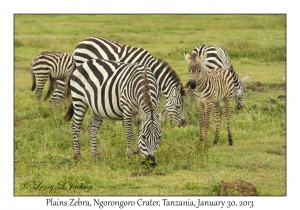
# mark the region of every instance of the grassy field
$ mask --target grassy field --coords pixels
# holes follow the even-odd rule
[[[258,196],[286,195],[286,100],[277,96],[286,95],[286,15],[281,15],[14,15],[14,22],[14,195],[188,195],[220,195],[221,181],[230,182],[236,180],[244,180],[254,185]],[[178,74],[185,85],[188,80],[187,64],[183,57],[183,51],[191,52],[195,47],[204,44],[222,47],[227,51],[240,78],[250,74],[250,78],[246,84],[246,91],[244,99],[246,108],[238,111],[232,104],[231,124],[234,144],[231,148],[228,144],[224,118],[219,145],[204,149],[199,141],[198,117],[195,106],[190,113],[186,109],[186,120],[194,125],[179,128],[167,121],[162,123],[162,136],[157,152],[157,168],[149,168],[141,165],[139,156],[135,156],[130,159],[125,158],[125,129],[122,123],[106,120],[100,128],[97,138],[100,155],[97,160],[92,160],[88,138],[87,125],[91,116],[89,111],[85,118],[80,137],[82,160],[77,162],[72,159],[73,147],[71,123],[63,120],[67,104],[60,104],[51,111],[48,100],[39,106],[36,101],[35,92],[30,92],[31,84],[30,65],[33,57],[44,51],[53,51],[72,52],[78,43],[85,38],[92,35],[101,36],[133,46],[147,49],[150,53],[167,61]],[[212,145],[215,129],[215,122],[213,116],[209,135]]]

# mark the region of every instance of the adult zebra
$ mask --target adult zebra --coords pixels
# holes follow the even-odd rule
[[[124,119],[126,130],[127,148],[126,155],[131,157],[131,143],[133,135],[132,124],[133,116],[139,113],[139,117],[142,121],[141,127],[138,131],[138,139],[136,149],[140,149],[143,156],[152,160],[155,166],[155,152],[161,135],[161,131],[157,116],[157,100],[158,91],[156,85],[156,80],[152,71],[144,66],[117,62],[108,60],[98,59],[93,59],[83,63],[74,71],[70,79],[69,87],[72,97],[72,103],[69,107],[64,119],[68,121],[74,116],[72,126],[74,145],[74,159],[81,159],[78,137],[83,120],[88,107],[92,109],[93,116],[88,128],[90,140],[92,155],[96,156],[98,152],[96,140],[97,131],[105,118],[116,120]]]
[[[38,102],[40,102],[43,89],[46,82],[50,77],[50,86],[47,94],[44,100],[51,95],[53,88],[59,89],[61,91],[65,91],[65,88],[58,84],[57,80],[61,80],[65,81],[71,75],[75,68],[75,64],[71,53],[57,52],[42,52],[33,59],[31,64],[32,86],[31,90],[33,91],[36,89],[36,96]],[[37,90],[36,88],[36,79],[37,77],[38,82]]]
[[[73,57],[77,67],[83,62],[92,59],[97,59],[97,58],[110,60],[119,62],[130,63],[134,64],[138,63],[143,65],[149,67],[154,74],[157,81],[158,88],[165,96],[167,100],[166,107],[165,105],[169,117],[176,125],[180,126],[184,124],[184,118],[185,120],[184,111],[184,101],[183,96],[185,95],[185,91],[176,72],[169,66],[169,64],[161,59],[158,59],[152,55],[144,49],[130,46],[119,43],[105,38],[93,36],[85,39],[78,44],[73,53]]]
[[[199,56],[203,54],[205,52],[207,56],[205,60],[204,59],[202,63],[203,65],[205,70],[209,72],[210,71],[215,68],[220,68],[229,69],[233,77],[234,85],[234,98],[238,109],[239,109],[243,108],[244,104],[243,105],[244,91],[245,93],[244,83],[249,79],[250,75],[243,78],[244,79],[239,79],[238,75],[235,71],[231,63],[231,61],[228,55],[225,51],[225,50],[219,47],[204,45],[203,45],[196,47],[192,52],[192,54],[196,54],[193,56]],[[192,86],[189,82],[188,84],[190,84],[192,89],[195,88],[195,82]],[[193,95],[193,91],[191,91],[191,95]],[[193,101],[193,97],[192,96],[191,101]]]
[[[215,68],[208,72],[205,70],[205,66],[203,62],[207,59],[207,52],[205,51],[199,56],[194,53],[190,55],[185,53],[185,60],[189,63],[188,69],[190,77],[190,81],[196,81],[190,85],[195,86],[194,93],[197,97],[199,117],[200,141],[203,141],[203,130],[205,130],[205,140],[208,141],[208,134],[210,119],[210,115],[212,107],[214,107],[216,118],[216,133],[214,142],[215,146],[218,142],[220,135],[221,113],[220,102],[223,98],[225,105],[225,117],[227,122],[229,145],[233,145],[233,143],[230,125],[230,109],[234,86],[233,76],[229,69],[219,68]]]

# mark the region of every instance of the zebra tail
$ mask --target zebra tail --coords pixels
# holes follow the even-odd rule
[[[68,108],[67,112],[64,117],[64,120],[68,122],[69,121],[70,121],[74,113],[73,103],[71,102]]]
[[[66,77],[66,81],[65,96],[67,100],[69,98],[71,93],[70,89],[70,85],[71,75],[67,78]]]
[[[34,91],[36,87],[36,80],[35,75],[31,69],[32,83],[31,91]]]
[[[46,101],[51,95],[54,89],[52,85],[50,84],[49,83],[49,88],[47,93],[43,100],[44,101]]]
[[[71,75],[68,75],[66,79],[66,83],[65,94],[66,99],[67,99],[69,98],[71,93],[70,86],[71,77],[76,68],[75,62],[73,65],[73,69]]]

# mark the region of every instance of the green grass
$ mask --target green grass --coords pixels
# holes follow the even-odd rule
[[[286,195],[286,101],[276,97],[286,94],[285,80],[286,76],[286,15],[280,15],[14,15],[14,34],[14,195],[217,195],[221,179],[227,182],[239,179],[252,183],[257,188],[257,195]],[[30,91],[31,86],[30,65],[32,58],[42,51],[53,51],[72,52],[78,43],[85,38],[93,35],[102,36],[130,45],[147,49],[150,53],[167,61],[179,75],[183,83],[188,82],[187,64],[183,57],[183,51],[191,52],[196,46],[204,44],[214,45],[222,47],[227,51],[240,78],[250,74],[250,79],[246,82],[245,110],[237,110],[232,104],[231,115],[231,125],[234,144],[231,148],[228,144],[225,122],[223,118],[219,145],[212,146],[215,129],[215,121],[212,115],[209,135],[210,143],[208,149],[199,143],[198,116],[195,103],[191,112],[186,111],[186,120],[197,124],[180,128],[167,121],[162,123],[162,136],[157,152],[158,166],[153,169],[140,164],[140,156],[134,156],[130,159],[126,158],[125,128],[122,123],[106,120],[100,128],[97,137],[100,156],[95,160],[91,157],[87,126],[91,117],[89,111],[85,117],[80,137],[82,160],[78,162],[72,159],[73,149],[71,123],[63,120],[67,104],[62,103],[51,110],[48,101],[44,102],[39,106],[36,101],[35,92]],[[148,172],[152,170],[162,173],[153,173],[142,176],[132,176],[135,174]],[[74,185],[86,187],[75,190]]]

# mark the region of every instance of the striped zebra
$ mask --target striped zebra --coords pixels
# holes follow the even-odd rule
[[[97,59],[97,58],[110,60],[118,62],[131,63],[133,64],[138,63],[143,65],[149,67],[154,74],[157,81],[158,86],[159,90],[163,93],[167,100],[166,106],[167,114],[170,120],[175,124],[179,126],[183,125],[185,121],[184,110],[184,105],[185,105],[183,97],[185,95],[185,91],[176,72],[169,66],[169,64],[161,59],[156,58],[144,49],[130,46],[119,43],[105,38],[93,36],[94,37],[88,37],[78,44],[73,53],[73,57],[77,66],[79,66],[81,63],[90,59]]]
[[[243,78],[244,79],[239,79],[239,78],[232,65],[229,57],[225,50],[219,47],[204,45],[203,45],[196,47],[191,53],[199,56],[205,52],[206,52],[207,56],[207,57],[203,62],[204,69],[209,72],[210,71],[215,68],[220,68],[229,69],[233,77],[234,85],[234,98],[238,109],[239,109],[243,108],[244,104],[243,105],[244,91],[245,93],[244,83],[249,79],[250,75]],[[191,97],[191,106],[189,107],[192,107],[193,97]],[[193,95],[193,91],[191,91],[191,95]]]
[[[32,86],[31,90],[33,91],[36,89],[36,96],[38,102],[41,102],[41,97],[44,86],[49,77],[50,79],[50,84],[49,89],[47,95],[44,99],[45,101],[51,94],[53,88],[59,89],[61,91],[65,91],[64,87],[58,84],[57,80],[61,80],[65,81],[71,75],[75,68],[75,64],[71,53],[55,52],[42,52],[33,59],[31,64]],[[37,89],[36,86],[36,79],[38,80],[38,84]]]
[[[79,143],[78,137],[83,120],[88,107],[92,110],[93,116],[88,128],[90,138],[91,150],[93,157],[97,156],[98,152],[96,141],[97,131],[105,118],[115,120],[119,120],[123,119],[125,124],[127,145],[126,156],[131,157],[131,141],[133,137],[132,122],[134,117],[137,113],[142,122],[141,128],[138,131],[138,139],[136,149],[141,151],[143,156],[153,161],[155,166],[155,154],[161,134],[160,125],[157,118],[157,99],[158,91],[156,85],[156,80],[152,71],[144,66],[117,62],[108,60],[98,59],[93,59],[83,63],[77,67],[70,79],[69,87],[73,101],[64,117],[68,121],[73,117],[72,127],[74,144],[74,159],[81,159]]]
[[[233,145],[232,136],[230,126],[230,109],[234,86],[233,76],[230,70],[226,68],[214,68],[209,72],[205,71],[205,66],[203,63],[207,58],[207,52],[205,51],[199,56],[194,53],[190,55],[184,52],[185,60],[189,63],[188,69],[190,77],[191,85],[195,87],[194,93],[197,97],[199,118],[200,138],[200,141],[203,141],[203,130],[205,130],[205,140],[208,141],[208,134],[210,119],[210,115],[212,107],[214,107],[215,114],[216,118],[216,133],[214,143],[215,146],[217,144],[220,136],[221,112],[220,105],[220,101],[224,99],[225,107],[225,118],[227,123],[228,133],[229,145]]]

